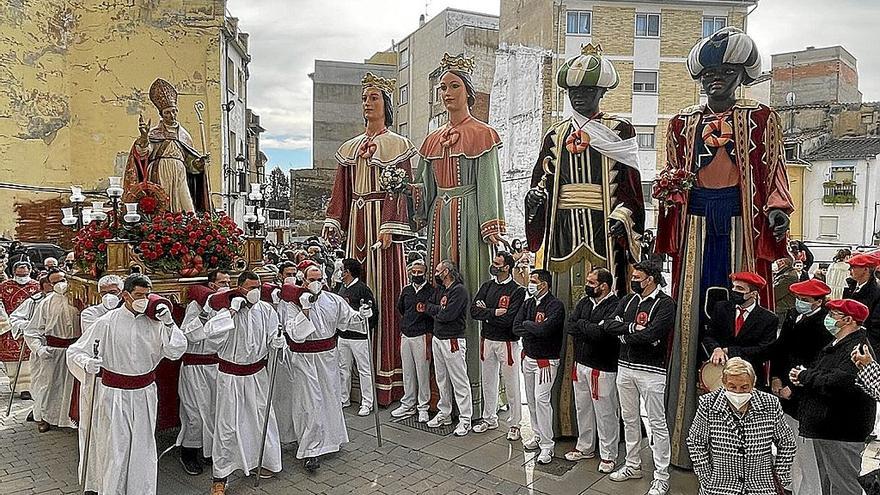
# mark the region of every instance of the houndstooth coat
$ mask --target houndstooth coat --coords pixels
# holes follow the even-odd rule
[[[700,482],[700,495],[737,495],[745,493],[752,495],[776,495],[780,493],[779,487],[790,484],[791,467],[796,450],[795,435],[784,420],[781,406],[777,398],[769,394],[754,390],[747,413],[741,416],[734,412],[721,389],[700,397],[699,404],[687,441],[695,472]],[[775,460],[772,454],[774,444],[778,451]]]

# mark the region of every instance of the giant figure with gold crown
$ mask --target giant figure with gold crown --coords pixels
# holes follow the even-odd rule
[[[168,205],[161,205],[170,212],[199,212],[212,211],[208,181],[205,167],[208,157],[195,149],[191,135],[177,119],[178,111],[178,92],[169,82],[159,78],[154,81],[149,90],[149,96],[159,113],[160,119],[156,126],[150,127],[150,122],[144,123],[142,115],[139,121],[139,137],[132,146],[125,172],[125,189],[128,195],[136,190],[158,185],[168,197]]]
[[[440,94],[448,116],[448,122],[428,135],[420,150],[420,159],[413,191],[417,222],[427,226],[427,245],[428,265],[431,270],[441,261],[450,260],[458,266],[469,294],[475,295],[483,281],[489,276],[489,269],[495,248],[502,242],[501,237],[506,233],[498,153],[501,141],[495,130],[472,116],[470,110],[476,102],[476,93],[472,78],[475,60],[464,56],[450,56],[447,52],[441,61]],[[468,313],[466,325],[467,373],[470,381],[475,410],[480,410],[481,390],[479,347],[479,329]]]
[[[670,120],[667,133],[667,162],[654,187],[654,197],[660,201],[656,250],[672,257],[672,291],[677,303],[677,313],[667,381],[667,414],[672,446],[672,464],[679,467],[691,467],[686,439],[697,405],[698,366],[709,357],[697,347],[707,318],[704,308],[710,288],[730,288],[730,273],[742,271],[755,272],[767,280],[772,280],[771,262],[788,256],[786,236],[793,207],[785,165],[782,134],[779,117],[772,109],[755,101],[736,98],[735,92],[740,85],[752,82],[761,73],[761,59],[754,41],[739,29],[729,26],[698,42],[689,53],[687,67],[692,77],[700,82],[708,97],[707,103],[687,108]],[[774,304],[772,286],[760,291],[760,304],[772,311]]]
[[[324,225],[324,236],[335,243],[344,238],[346,255],[359,261],[364,268],[365,281],[375,296],[379,314],[378,365],[375,376],[379,404],[387,405],[402,396],[402,368],[400,354],[399,316],[396,305],[401,290],[406,283],[405,262],[403,252],[403,242],[413,237],[410,225],[405,191],[411,171],[411,159],[417,152],[408,139],[389,130],[393,122],[393,107],[391,98],[397,81],[376,76],[368,72],[362,80],[363,89],[362,96],[365,132],[343,143],[336,154],[338,166]]]
[[[619,76],[611,61],[603,57],[600,45],[586,44],[579,55],[568,60],[557,71],[557,86],[567,90],[573,116],[553,125],[546,133],[531,179],[531,188],[526,196],[526,232],[529,250],[537,253],[535,265],[555,273],[555,293],[571,311],[578,297],[592,268],[603,267],[614,273],[616,293],[625,294],[629,283],[628,268],[630,263],[640,260],[640,241],[644,228],[644,205],[638,162],[638,148],[633,127],[628,121],[599,111],[600,98],[619,84]],[[558,422],[557,434],[572,435],[576,424],[571,383],[574,349],[564,344],[562,358],[563,370],[554,392]]]

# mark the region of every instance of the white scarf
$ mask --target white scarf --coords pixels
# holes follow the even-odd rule
[[[590,137],[590,146],[603,155],[617,162],[639,169],[638,145],[635,137],[624,140],[616,133],[598,120],[590,120],[586,117],[573,110],[573,124],[586,132]]]

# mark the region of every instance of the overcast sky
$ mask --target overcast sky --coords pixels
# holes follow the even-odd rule
[[[307,77],[314,69],[314,59],[362,61],[377,51],[389,48],[393,40],[401,40],[417,28],[419,15],[426,12],[426,3],[420,0],[228,0],[227,7],[230,14],[240,18],[240,28],[250,33],[251,56],[248,103],[261,117],[261,123],[266,129],[261,146],[270,158],[270,164],[290,168],[310,167],[312,81]],[[749,18],[748,29],[763,53],[765,69],[769,69],[770,54],[802,49],[810,45],[819,47],[841,44],[858,59],[860,85],[865,101],[880,100],[880,56],[874,43],[877,21],[880,17],[880,0],[761,0],[758,7]],[[499,0],[433,0],[427,3],[429,18],[448,6],[494,14],[499,14]],[[339,136],[341,143],[351,136]]]

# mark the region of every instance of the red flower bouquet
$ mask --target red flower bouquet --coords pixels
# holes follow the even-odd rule
[[[652,196],[659,201],[662,207],[666,209],[683,206],[685,202],[685,192],[693,188],[696,182],[696,175],[692,172],[688,170],[679,168],[667,168],[660,173],[654,182]]]
[[[100,275],[106,267],[107,255],[107,251],[106,240],[113,237],[110,227],[110,219],[106,221],[93,221],[78,231],[73,240],[75,261],[79,269],[96,277]]]
[[[160,214],[166,212],[170,203],[170,199],[166,192],[157,184],[146,181],[136,182],[129,185],[122,200],[127,203],[138,203],[138,208],[141,213],[148,215]]]
[[[231,268],[236,257],[240,256],[243,248],[242,232],[230,217],[223,214],[213,216],[207,213],[169,213],[155,214],[150,221],[140,224],[134,236],[137,241],[136,245],[142,259],[147,266],[156,272],[175,273],[185,277],[197,276],[207,270],[205,266]]]

